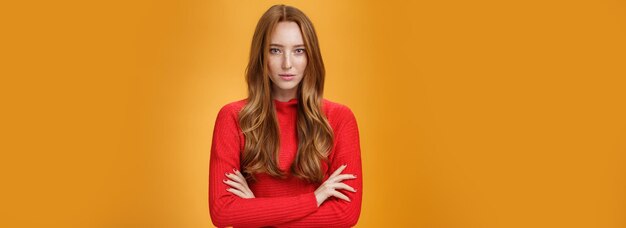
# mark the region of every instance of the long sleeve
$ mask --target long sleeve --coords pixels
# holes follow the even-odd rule
[[[356,224],[360,215],[363,189],[362,188],[362,172],[359,134],[356,119],[349,107],[341,106],[342,110],[339,114],[339,118],[341,122],[336,133],[335,142],[335,151],[332,155],[331,166],[328,170],[329,174],[333,172],[343,164],[348,164],[342,173],[347,174],[353,174],[358,175],[356,179],[345,180],[342,182],[358,190],[353,192],[342,190],[338,190],[350,198],[351,202],[332,197],[323,202],[317,210],[303,218],[279,225],[279,227],[350,227]]]
[[[233,168],[240,169],[240,152],[243,147],[240,140],[242,136],[237,119],[238,114],[235,106],[231,104],[223,107],[218,113],[213,134],[210,158],[209,179],[209,208],[211,219],[214,225],[220,227],[228,226],[241,227],[258,227],[275,225],[299,219],[317,210],[317,203],[313,192],[296,196],[246,199],[241,198],[227,191],[228,186],[224,182],[226,172],[233,172]]]

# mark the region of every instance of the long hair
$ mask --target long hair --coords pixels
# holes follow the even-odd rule
[[[298,100],[297,123],[298,149],[294,162],[290,168],[291,174],[310,183],[319,183],[323,180],[322,163],[328,162],[327,157],[333,145],[333,132],[326,117],[322,111],[322,107],[325,71],[316,33],[312,23],[304,13],[294,7],[282,5],[274,5],[265,12],[258,22],[253,36],[249,60],[246,70],[246,80],[248,87],[248,95],[247,102],[239,114],[239,123],[245,138],[244,150],[241,157],[241,168],[248,181],[254,181],[253,174],[264,172],[275,177],[284,178],[286,173],[279,168],[278,161],[280,140],[279,127],[272,95],[272,88],[267,60],[271,32],[278,23],[284,21],[291,21],[297,23],[300,28],[304,41],[307,57],[307,63],[302,81],[298,84],[297,93]]]

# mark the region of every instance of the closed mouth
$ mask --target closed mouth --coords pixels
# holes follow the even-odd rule
[[[293,74],[279,74],[280,78],[285,81],[291,81],[295,79],[295,75]]]

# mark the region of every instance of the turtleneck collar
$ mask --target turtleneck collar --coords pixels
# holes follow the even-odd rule
[[[272,99],[275,105],[276,109],[289,109],[297,107],[298,101],[298,99],[297,98],[293,98],[291,99],[283,102],[276,99]]]

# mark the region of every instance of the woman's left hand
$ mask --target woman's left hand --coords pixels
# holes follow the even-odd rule
[[[253,193],[248,186],[246,180],[241,173],[237,170],[233,169],[234,173],[226,173],[226,176],[230,179],[228,180],[224,179],[224,183],[232,187],[233,188],[229,188],[226,190],[244,199],[255,198],[254,194]]]

